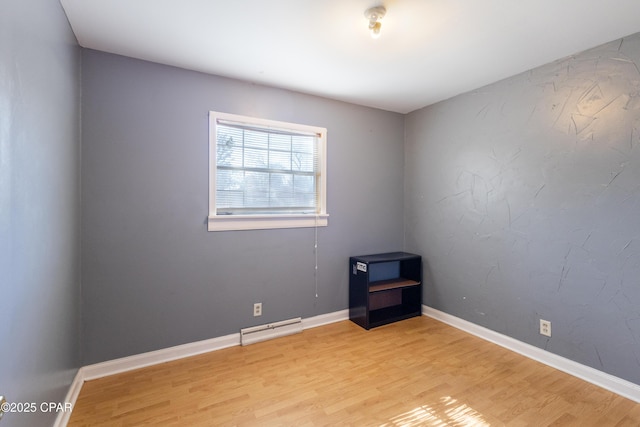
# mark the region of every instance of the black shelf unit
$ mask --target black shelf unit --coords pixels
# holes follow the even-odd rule
[[[378,326],[421,315],[422,297],[422,260],[420,255],[403,252],[385,253],[350,257],[349,306],[349,318],[354,322],[367,330]]]

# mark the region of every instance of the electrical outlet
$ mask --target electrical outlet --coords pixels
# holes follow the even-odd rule
[[[261,316],[262,314],[262,303],[254,303],[253,310],[253,315],[254,317]]]
[[[546,320],[540,319],[540,329],[539,333],[544,336],[551,337],[551,322]]]

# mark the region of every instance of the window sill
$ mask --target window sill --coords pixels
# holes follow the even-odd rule
[[[266,229],[297,228],[324,227],[328,225],[328,214],[310,215],[308,214],[294,215],[223,215],[219,216],[215,215],[208,217],[208,231],[221,231],[244,230]]]

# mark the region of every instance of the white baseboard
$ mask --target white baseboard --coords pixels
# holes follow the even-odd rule
[[[72,409],[75,405],[81,389],[85,380],[82,373],[82,369],[79,369],[75,376],[73,381],[70,386],[64,401],[64,403],[72,403]],[[53,425],[55,427],[66,427],[71,415],[71,411],[60,411],[57,416]]]
[[[324,314],[308,318],[302,318],[303,329],[308,329],[317,327],[349,319],[349,310],[345,309],[340,311]]]
[[[87,381],[154,365],[197,355],[238,345],[240,345],[240,334],[236,333],[228,335],[153,351],[130,356],[85,366],[79,369],[83,372],[84,380]]]
[[[128,371],[201,354],[234,346],[240,345],[240,332],[219,337],[158,350],[85,366],[80,369],[83,373],[84,380],[91,380]],[[309,318],[302,319],[303,330],[348,319],[348,309],[336,312],[320,315]]]
[[[226,348],[240,345],[240,332],[215,338],[153,351],[103,362],[85,366],[79,369],[71,385],[64,402],[75,405],[81,389],[84,382],[137,369],[201,354]],[[302,326],[304,330],[348,319],[349,309],[339,311],[302,319]],[[53,427],[66,427],[72,412],[59,412]]]
[[[422,314],[442,322],[510,350],[564,372],[634,401],[640,403],[640,385],[622,379],[568,359],[491,330],[427,306],[422,305]]]

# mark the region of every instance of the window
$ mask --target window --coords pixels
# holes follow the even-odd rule
[[[326,129],[317,127],[267,120],[210,111],[209,127],[210,177],[208,231],[215,231],[326,226],[328,219],[326,211]]]

